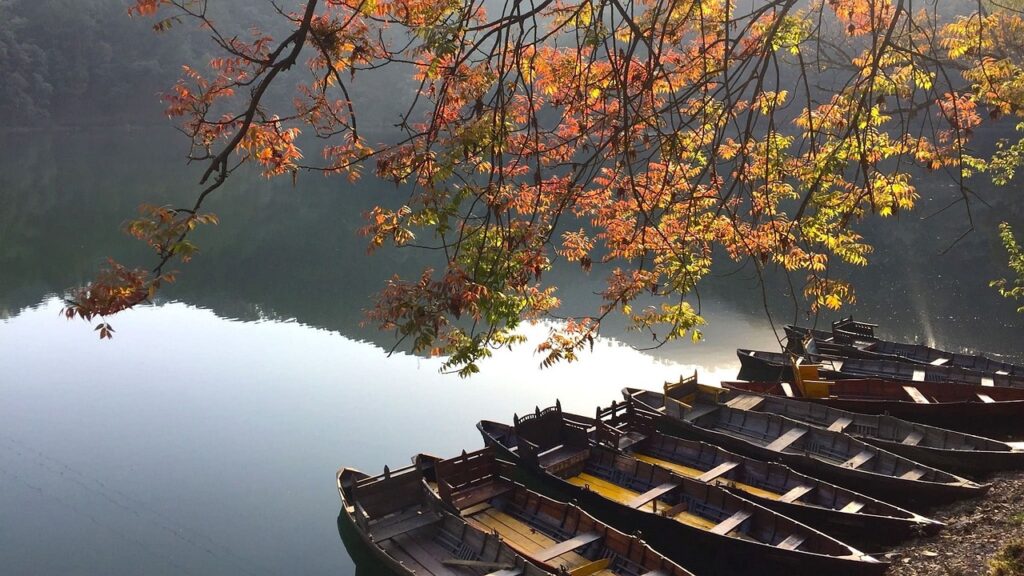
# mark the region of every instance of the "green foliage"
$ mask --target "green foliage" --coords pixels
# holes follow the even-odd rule
[[[1024,576],[1024,540],[1017,540],[1009,543],[993,558],[989,562],[989,576]]]
[[[1016,278],[1011,281],[1004,278],[990,282],[990,286],[997,288],[1000,294],[1004,297],[1016,300],[1024,299],[1024,250],[1017,241],[1009,224],[1004,222],[999,225],[1000,238],[1009,256],[1009,267],[1014,271]],[[1016,310],[1024,314],[1024,305]]]

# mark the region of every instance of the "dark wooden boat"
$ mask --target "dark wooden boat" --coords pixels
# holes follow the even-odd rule
[[[988,438],[911,422],[887,415],[869,415],[813,403],[743,390],[725,385],[733,391],[719,398],[727,405],[744,409],[775,414],[838,432],[843,432],[871,444],[927,465],[955,472],[977,475],[1002,470],[1024,468],[1024,451],[1016,450],[1009,444]],[[804,388],[798,379],[797,388]]]
[[[875,325],[858,322],[848,318],[833,323],[831,332],[790,325],[785,326],[788,341],[787,348],[793,352],[829,355],[842,357],[891,360],[939,366],[950,366],[988,374],[1024,376],[1024,366],[983,355],[956,353],[919,344],[895,342],[877,338],[874,333]],[[813,347],[806,346],[809,339]]]
[[[851,378],[877,378],[923,382],[939,382],[943,383],[1024,388],[1024,377],[1005,374],[987,374],[956,367],[906,363],[898,361],[861,358],[831,358],[820,355],[806,354],[800,357],[804,362],[818,364],[823,377],[830,379]],[[742,380],[788,380],[792,375],[791,354],[738,349],[737,354],[742,365],[738,378]]]
[[[628,535],[601,522],[578,507],[543,496],[513,481],[514,465],[496,460],[492,447],[436,463],[436,488],[441,501],[474,528],[499,535],[503,542],[537,565],[566,576],[691,576],[690,572],[657,552],[635,535]]]
[[[723,389],[699,385],[695,376],[677,383],[666,383],[664,393],[628,388],[622,392],[628,401],[636,402],[639,408],[660,416],[662,424],[682,435],[699,438],[734,451],[767,460],[778,459],[803,472],[891,502],[925,505],[982,495],[989,487],[919,463],[865,443],[846,434],[812,426],[778,415],[744,410],[719,403],[717,397]]]
[[[505,436],[506,452],[518,454],[520,463],[532,470],[552,489],[570,492],[590,510],[613,525],[641,528],[650,543],[682,564],[701,574],[730,575],[747,572],[755,565],[757,574],[787,575],[812,574],[882,574],[887,566],[825,534],[755,503],[711,482],[692,479],[601,445],[577,442],[589,435],[588,424],[562,419],[560,425],[570,433],[552,437],[542,436],[557,427],[555,419],[535,419],[527,426],[520,426],[519,433]],[[494,444],[501,441],[497,435],[488,440]]]
[[[497,535],[473,526],[460,517],[445,510],[427,483],[433,473],[431,462],[421,460],[412,466],[391,472],[386,467],[383,474],[372,477],[353,469],[343,468],[337,472],[337,485],[342,504],[342,514],[372,554],[395,573],[413,576],[552,576],[552,574],[530,563]]]
[[[556,421],[560,428],[570,428],[562,420],[569,420],[585,425],[592,441],[621,450],[639,460],[669,469],[677,474],[705,482],[711,482],[791,518],[809,525],[850,544],[872,550],[912,537],[935,533],[942,527],[941,523],[853,491],[799,473],[780,463],[762,461],[733,453],[708,443],[671,436],[656,431],[654,416],[633,409],[627,404],[613,404],[610,408],[598,409],[597,419],[562,412],[558,406],[545,410],[540,420],[531,418],[523,425],[516,418],[516,426],[490,422],[480,425],[488,444],[500,447],[518,447],[518,429],[527,437],[537,437],[534,427],[545,426],[551,435],[555,427],[550,424]]]
[[[824,386],[819,396],[806,396],[793,382],[791,377],[782,381],[741,381],[722,383],[726,386],[734,389],[799,399],[864,414],[886,414],[906,420],[971,433],[1003,434],[1021,431],[1024,427],[1024,389],[962,385],[951,386],[943,383],[886,380],[880,379],[843,379],[823,382]]]

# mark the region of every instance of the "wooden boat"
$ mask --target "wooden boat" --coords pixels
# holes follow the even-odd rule
[[[1024,451],[1015,450],[1009,444],[988,438],[911,422],[887,415],[869,415],[789,398],[785,398],[732,388],[733,392],[722,395],[719,399],[729,406],[775,414],[838,432],[843,432],[871,444],[927,465],[954,472],[978,475],[1001,470],[1024,468]],[[799,378],[796,383],[797,389],[805,389]]]
[[[881,359],[940,366],[951,366],[988,374],[1024,376],[1024,366],[983,355],[965,354],[938,349],[919,344],[895,342],[877,338],[874,333],[875,325],[858,322],[848,318],[833,323],[831,332],[790,325],[785,326],[789,350],[799,353],[805,352],[853,358]],[[809,339],[813,344],[813,349],[809,349],[805,343]]]
[[[639,460],[666,468],[680,475],[715,484],[793,519],[816,528],[845,542],[871,550],[909,538],[937,532],[943,525],[936,521],[844,488],[801,474],[782,464],[762,461],[733,453],[708,443],[676,437],[656,432],[654,416],[633,409],[627,404],[613,404],[610,408],[598,409],[596,419],[562,412],[559,406],[545,410],[540,420],[532,419],[514,426],[490,422],[480,426],[491,446],[516,447],[519,443],[517,429],[524,429],[525,436],[536,437],[535,426],[547,426],[549,435],[555,428],[549,422],[557,422],[561,428],[571,428],[562,421],[569,420],[585,425],[591,440],[622,451]]]
[[[1024,377],[1005,374],[988,374],[951,366],[938,366],[906,363],[898,361],[861,358],[831,358],[820,355],[805,354],[800,358],[808,362],[820,365],[823,377],[830,379],[867,377],[920,382],[939,382],[943,383],[1024,388]],[[738,378],[742,380],[788,380],[792,377],[791,354],[738,349],[737,354],[742,365]]]
[[[676,383],[666,383],[663,393],[629,388],[622,391],[628,401],[636,402],[639,408],[661,417],[662,424],[684,436],[695,437],[753,457],[770,460],[778,459],[803,472],[888,501],[921,505],[940,503],[984,494],[989,487],[919,463],[865,443],[846,434],[809,425],[782,416],[740,409],[719,403],[718,395],[724,391],[720,388],[698,385],[696,375]]]
[[[371,554],[395,573],[413,576],[552,576],[552,574],[530,563],[497,535],[470,525],[462,518],[445,510],[425,481],[433,474],[430,463],[422,460],[412,466],[391,472],[387,467],[382,475],[371,477],[350,467],[339,470],[336,477],[345,521],[353,527]]]
[[[613,525],[638,527],[657,549],[698,573],[728,575],[747,572],[755,565],[757,574],[787,575],[810,574],[882,574],[887,565],[827,535],[757,504],[713,483],[678,475],[670,470],[635,458],[602,445],[590,444],[579,449],[561,444],[561,438],[547,438],[540,435],[555,428],[554,419],[534,420],[527,426],[520,426],[514,435],[505,436],[505,441],[517,441],[516,446],[506,445],[506,451],[518,454],[520,463],[532,470],[550,487],[571,493],[590,510]],[[563,436],[578,438],[588,434],[588,424],[562,419],[561,426],[577,432]]]
[[[436,487],[440,500],[475,529],[499,535],[502,541],[538,566],[565,576],[691,576],[690,572],[657,552],[635,535],[628,535],[601,522],[578,507],[543,496],[513,481],[513,465],[496,460],[492,447],[436,463]]]
[[[823,382],[824,388],[815,396],[806,395],[790,382],[742,381],[723,383],[728,388],[778,396],[796,398],[841,409],[868,414],[886,414],[906,420],[965,432],[999,434],[1024,431],[1024,389],[962,385],[952,386],[940,383],[870,379],[845,379]]]

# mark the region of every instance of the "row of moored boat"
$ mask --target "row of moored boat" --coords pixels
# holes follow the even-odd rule
[[[873,326],[848,319],[834,324],[831,333],[787,326],[788,350],[783,354],[739,350],[742,380],[715,386],[699,383],[695,374],[656,391],[625,387],[622,400],[586,415],[563,412],[560,404],[513,418],[511,423],[479,422],[486,448],[447,459],[419,454],[411,466],[372,477],[345,467],[336,476],[343,507],[338,527],[361,540],[370,554],[398,573],[420,576],[589,576],[782,575],[805,574],[868,575],[884,573],[888,565],[877,554],[906,539],[938,532],[944,525],[921,514],[934,505],[982,495],[990,488],[979,479],[994,471],[1024,467],[1024,450],[979,434],[1019,432],[1024,412],[1024,369],[1009,362],[876,339]]]

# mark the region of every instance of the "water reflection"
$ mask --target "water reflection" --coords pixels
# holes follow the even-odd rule
[[[391,187],[303,177],[298,185],[243,175],[212,203],[223,224],[197,239],[203,250],[161,302],[117,317],[115,340],[101,343],[87,323],[63,321],[55,294],[88,278],[107,255],[130,261],[145,255],[115,229],[141,201],[180,202],[196,175],[168,160],[182,144],[169,132],[76,132],[0,137],[0,408],[0,565],[5,573],[148,574],[353,574],[356,569],[335,536],[338,500],[332,474],[341,463],[372,472],[423,450],[445,456],[482,445],[473,425],[481,418],[502,420],[560,398],[566,410],[586,414],[617,397],[624,384],[651,386],[699,368],[707,382],[735,376],[735,347],[769,348],[777,345],[764,312],[764,298],[746,270],[712,279],[702,290],[701,307],[710,320],[706,342],[641,353],[630,346],[650,343],[613,323],[581,363],[540,371],[531,343],[486,361],[480,375],[468,381],[438,374],[440,361],[386,353],[393,337],[358,326],[370,296],[391,273],[415,274],[425,263],[416,252],[384,250],[367,258],[364,241],[355,235],[363,211],[376,202],[399,202],[402,192]],[[1003,353],[1020,354],[1024,322],[984,284],[1002,273],[998,246],[990,236],[973,235],[949,255],[936,256],[934,245],[959,234],[958,223],[947,216],[897,225],[879,246],[874,267],[858,272],[862,298],[855,313],[885,322],[884,333],[899,337],[927,336],[943,347],[965,343]],[[601,277],[558,271],[551,275],[570,311],[593,303]],[[779,322],[793,319],[787,284],[775,278],[766,301]],[[1007,201],[976,217],[979,226],[1021,212]],[[534,344],[546,334],[546,325],[526,329]]]

